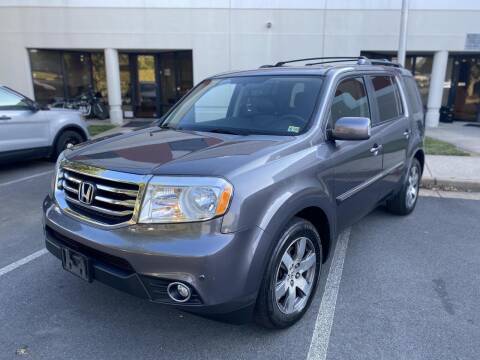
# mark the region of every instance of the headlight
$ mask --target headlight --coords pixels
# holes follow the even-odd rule
[[[64,159],[65,159],[64,152],[63,152],[61,153],[60,153],[57,159],[54,172],[54,175],[52,179],[51,190],[52,188],[52,196],[54,196],[56,190],[62,188],[63,178],[63,171],[61,171],[61,164]]]
[[[148,184],[145,194],[139,218],[139,223],[164,223],[185,222],[204,221],[225,214],[230,203],[233,192],[233,186],[225,180],[220,178],[206,177],[166,177],[153,177]]]

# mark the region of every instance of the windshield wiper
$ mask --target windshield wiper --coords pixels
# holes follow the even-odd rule
[[[219,128],[217,129],[211,129],[199,130],[202,131],[216,133],[228,134],[237,135],[247,136],[251,134],[252,133],[246,130],[234,129],[227,129]]]

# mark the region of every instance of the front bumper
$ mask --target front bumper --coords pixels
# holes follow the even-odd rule
[[[52,254],[61,259],[61,247],[69,247],[85,255],[92,261],[92,278],[123,291],[155,302],[169,304],[194,312],[212,314],[228,313],[253,307],[263,274],[264,260],[262,253],[265,247],[260,246],[264,232],[257,227],[233,233],[221,233],[221,218],[201,223],[157,225],[135,225],[112,229],[103,229],[80,221],[62,213],[49,196],[43,202],[46,247]],[[191,299],[186,303],[175,303],[167,296],[166,287],[172,281],[180,281],[189,285],[193,291]]]

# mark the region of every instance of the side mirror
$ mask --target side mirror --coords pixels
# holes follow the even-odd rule
[[[331,133],[333,139],[338,140],[365,140],[370,138],[371,130],[371,123],[369,118],[363,117],[343,117],[337,120]]]
[[[40,110],[41,108],[39,104],[37,102],[33,101],[29,101],[29,107],[32,112],[36,112]]]

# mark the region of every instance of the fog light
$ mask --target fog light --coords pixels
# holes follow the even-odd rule
[[[177,286],[177,290],[180,296],[184,297],[182,298],[187,298],[189,295],[189,290],[185,285],[181,284],[180,284],[178,285]]]
[[[167,292],[170,298],[176,302],[185,302],[189,300],[191,295],[191,293],[190,288],[186,285],[182,283],[178,282],[174,282],[169,284],[167,288]]]

